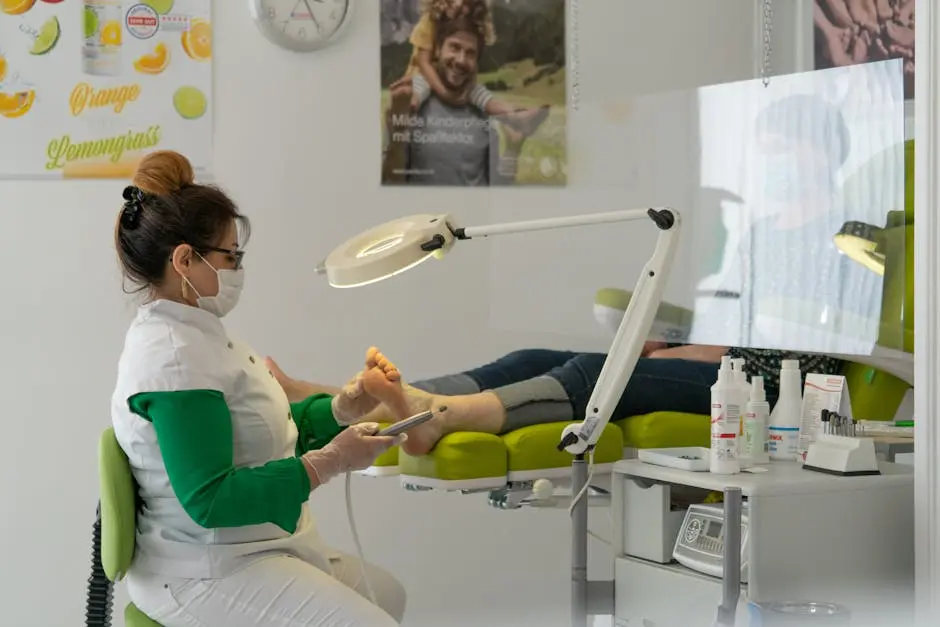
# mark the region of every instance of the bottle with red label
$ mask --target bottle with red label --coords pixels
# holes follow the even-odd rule
[[[736,474],[740,472],[740,463],[738,446],[742,410],[738,385],[733,374],[730,356],[723,356],[716,383],[711,387],[711,421],[710,472],[718,474]]]

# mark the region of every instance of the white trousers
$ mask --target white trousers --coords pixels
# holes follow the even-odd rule
[[[331,559],[332,575],[293,556],[280,555],[264,558],[225,578],[210,580],[178,579],[157,575],[137,573],[127,578],[129,596],[141,611],[165,627],[394,627],[400,623],[405,609],[406,595],[403,587],[390,573],[376,566],[362,562],[356,557],[335,553]],[[363,576],[365,570],[376,597],[377,607],[369,600]]]

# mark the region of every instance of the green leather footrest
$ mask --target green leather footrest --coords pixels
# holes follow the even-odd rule
[[[642,449],[649,448],[688,447],[710,447],[710,416],[677,412],[655,412],[649,414],[631,417],[615,423],[621,428],[625,447]]]
[[[444,437],[428,455],[416,457],[405,454],[395,447],[382,455],[364,474],[375,476],[404,475],[408,484],[445,489],[479,489],[503,486],[508,481],[523,481],[563,474],[571,466],[572,456],[555,448],[568,421],[526,427],[500,436],[473,432],[452,433]],[[594,465],[610,464],[622,458],[624,448],[656,448],[690,446],[709,446],[709,416],[676,412],[656,412],[622,420],[608,424],[594,451]]]
[[[479,433],[463,432],[446,435],[429,454],[415,458],[402,452],[399,456],[399,472],[409,484],[435,488],[454,489],[479,489],[501,487],[508,481],[523,481],[552,476],[554,471],[566,473],[571,466],[572,455],[556,449],[563,430],[570,423],[562,422],[530,426],[501,436]],[[610,423],[605,429],[594,452],[595,465],[610,464],[622,458],[623,448],[622,430]]]
[[[564,429],[570,422],[558,422],[527,427],[505,434],[502,438],[507,450],[509,476],[510,480],[524,480],[544,476],[543,471],[547,469],[570,469],[573,456],[566,452],[556,450]],[[610,464],[621,459],[623,455],[623,443],[622,432],[614,425],[608,424],[600,438],[594,452],[594,464]],[[534,471],[539,476],[533,477],[519,476]]]
[[[454,482],[484,480],[497,480],[497,485],[501,485],[505,482],[508,472],[508,460],[507,449],[501,437],[491,434],[472,432],[459,432],[446,435],[429,454],[418,457],[399,452],[399,472],[409,477],[432,479],[447,482]]]

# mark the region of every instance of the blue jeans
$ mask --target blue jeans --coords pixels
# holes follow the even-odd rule
[[[433,393],[450,395],[467,394],[488,390],[500,394],[500,390],[512,390],[505,395],[513,399],[511,406],[507,406],[506,431],[537,423],[582,419],[585,414],[589,400],[606,358],[604,354],[535,349],[525,349],[510,353],[489,364],[459,374],[416,382],[415,386]],[[640,358],[614,412],[615,419],[661,411],[672,411],[703,414],[710,413],[710,388],[717,378],[718,364],[678,359],[660,359]],[[558,395],[551,389],[550,385],[558,385]]]

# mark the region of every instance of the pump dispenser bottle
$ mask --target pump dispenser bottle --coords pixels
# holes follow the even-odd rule
[[[801,374],[798,360],[783,360],[780,373],[779,396],[770,417],[769,432],[769,453],[772,460],[791,461],[796,461],[799,453],[799,429],[801,414],[802,395],[801,384]]]
[[[738,440],[740,427],[741,411],[738,386],[735,381],[730,356],[723,356],[716,383],[711,387],[711,434],[710,457],[710,472],[718,474],[735,474],[740,472],[740,464],[738,448]]]
[[[769,437],[768,424],[770,417],[770,407],[767,401],[763,383],[763,377],[755,376],[751,378],[750,395],[744,421],[744,434],[741,446],[741,465],[757,465],[769,463]]]

